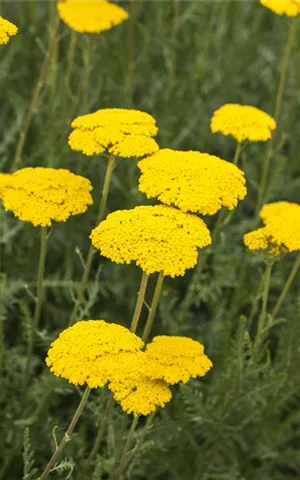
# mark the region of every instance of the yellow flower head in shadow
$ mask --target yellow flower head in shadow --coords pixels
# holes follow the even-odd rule
[[[166,275],[173,277],[185,274],[186,269],[192,268],[196,265],[198,256],[197,248],[202,248],[211,244],[210,232],[203,220],[194,215],[185,213],[171,207],[160,205],[156,206],[140,206],[130,210],[117,211],[111,214],[93,230],[90,237],[95,248],[99,249],[102,255],[117,263],[128,264],[133,261],[144,271],[149,274],[157,272],[162,272]]]
[[[153,340],[146,348],[146,352],[148,359],[145,371],[150,378],[163,380],[169,384],[176,384],[180,382],[186,383],[191,378],[202,377],[214,366],[208,356],[204,354],[204,348],[202,344],[187,337],[173,336],[156,336]]]
[[[274,13],[278,15],[286,15],[290,17],[294,17],[298,15],[300,15],[300,0],[260,0],[260,3]]]
[[[9,41],[10,37],[16,35],[18,31],[18,28],[12,23],[0,16],[0,45],[3,44],[7,44]]]
[[[262,207],[260,214],[265,226],[247,234],[244,237],[244,243],[249,249],[255,251],[264,250],[272,256],[276,256],[300,250],[300,206],[299,204],[282,201],[268,204]]]
[[[128,18],[128,14],[124,9],[117,5],[104,0],[94,0],[90,1],[86,0],[64,0],[57,3],[58,14],[62,21],[68,25],[73,30],[79,33],[90,33],[97,34],[109,30],[115,26],[118,25]]]
[[[63,331],[55,341],[51,345],[46,360],[46,364],[55,375],[66,379],[71,383],[78,385],[82,385],[86,384],[91,388],[103,387],[111,378],[113,371],[117,369],[118,360],[118,355],[130,352],[136,352],[142,348],[144,344],[142,340],[126,328],[120,325],[107,323],[103,320],[88,320],[78,322]]]
[[[106,152],[115,156],[124,158],[141,157],[151,154],[157,151],[159,147],[152,137],[156,135],[158,131],[155,120],[152,116],[147,113],[136,110],[112,108],[110,109],[102,109],[91,114],[87,114],[76,118],[72,123],[74,130],[69,137],[69,144],[72,150],[79,151],[89,156]]]
[[[148,360],[147,356],[144,351],[133,353],[124,353],[119,355],[115,362],[115,367],[109,383],[109,389],[112,391],[114,399],[118,402],[123,410],[128,413],[133,413],[137,415],[147,415],[155,411],[157,407],[164,407],[166,403],[171,400],[172,394],[166,382],[151,378],[145,374]]]
[[[210,126],[213,133],[220,133],[226,136],[233,136],[239,143],[245,141],[253,142],[266,141],[270,139],[273,131],[276,127],[276,122],[272,117],[263,111],[253,106],[234,104],[225,104],[215,111],[212,117]]]
[[[244,173],[236,166],[215,156],[195,151],[177,151],[169,149],[161,149],[154,155],[139,161],[138,166],[142,173],[139,182],[139,189],[149,198],[156,198],[166,205],[175,205],[185,212],[196,212],[205,215],[213,215],[224,206],[231,210],[237,206],[238,202],[246,196],[246,191]]]
[[[8,184],[5,187],[2,196],[5,210],[12,211],[16,217],[25,222],[30,222],[35,226],[51,226],[53,221],[60,222],[64,222],[72,215],[84,213],[93,202],[90,192],[92,188],[90,181],[82,176],[76,175],[65,169],[58,169],[39,167],[28,167],[17,171],[10,176]]]

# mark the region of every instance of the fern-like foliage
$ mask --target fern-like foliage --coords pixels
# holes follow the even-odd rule
[[[23,445],[23,460],[24,464],[23,473],[23,480],[37,480],[37,468],[35,467],[35,463],[34,452],[31,445],[29,428],[26,428],[24,432]]]

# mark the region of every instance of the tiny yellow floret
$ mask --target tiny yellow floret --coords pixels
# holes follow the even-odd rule
[[[128,264],[133,261],[144,271],[149,274],[157,272],[162,272],[166,275],[173,277],[185,274],[186,269],[192,268],[196,265],[198,256],[197,248],[203,248],[211,244],[210,232],[203,220],[192,214],[184,213],[177,209],[161,205],[155,206],[140,206],[130,210],[122,210],[112,213],[93,230],[90,237],[95,248],[99,250],[102,255],[117,263]]]
[[[231,104],[225,104],[215,111],[211,119],[211,131],[214,133],[221,133],[226,136],[232,136],[240,143],[247,140],[251,142],[266,141],[270,139],[273,131],[276,127],[276,122],[272,117],[263,111],[255,107],[247,105]]]
[[[63,22],[67,24],[71,29],[79,33],[88,33],[97,34],[109,30],[115,26],[120,24],[128,18],[128,14],[124,9],[117,5],[104,0],[83,1],[79,0],[62,0],[57,3],[57,8],[59,16]]]
[[[146,373],[149,377],[166,381],[169,384],[176,384],[180,382],[186,383],[189,379],[203,376],[214,366],[208,356],[204,354],[204,348],[202,344],[188,337],[172,336],[156,336],[153,340],[146,348],[146,353],[149,360],[146,365]]]
[[[86,384],[91,388],[101,387],[111,380],[113,373],[115,376],[118,366],[118,357],[121,353],[130,352],[136,352],[142,348],[144,344],[142,340],[126,328],[116,324],[110,324],[102,320],[88,320],[78,322],[63,331],[55,341],[51,345],[46,360],[46,364],[55,375],[66,379],[71,383],[78,385],[82,385]]]
[[[1,16],[0,17],[0,45],[3,44],[7,44],[9,41],[10,37],[16,35],[18,31],[18,30],[17,26],[12,23]]]
[[[115,156],[123,158],[142,157],[153,153],[157,151],[159,147],[152,137],[156,135],[158,131],[155,120],[150,114],[136,110],[112,108],[113,109],[102,109],[90,114],[83,115],[76,118],[71,125],[74,129],[69,137],[69,144],[72,150],[81,152],[88,156],[99,154],[106,152]]]
[[[185,212],[195,212],[205,215],[212,215],[216,213],[224,206],[231,210],[237,206],[238,202],[246,196],[246,191],[244,173],[236,166],[215,156],[195,151],[179,151],[168,149],[161,149],[155,154],[142,160],[138,164],[141,174],[139,181],[139,189],[149,198],[156,198],[166,205],[175,205]]]
[[[39,167],[28,167],[17,171],[10,175],[9,182],[5,187],[2,196],[5,210],[12,211],[16,217],[23,221],[32,223],[35,226],[51,226],[53,221],[60,222],[64,222],[72,215],[84,213],[93,202],[91,195],[92,186],[89,180],[81,176],[75,174],[65,169],[58,169]]]
[[[300,15],[300,0],[260,0],[260,3],[274,13],[278,15],[286,15],[290,17],[294,17],[298,15]]]

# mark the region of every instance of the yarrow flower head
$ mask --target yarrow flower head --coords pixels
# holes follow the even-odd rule
[[[146,352],[148,359],[146,367],[146,373],[150,378],[163,380],[169,384],[176,384],[180,382],[186,383],[189,379],[203,376],[211,369],[213,365],[211,360],[204,353],[204,348],[202,344],[187,337],[173,336],[156,336],[153,340],[146,348]]]
[[[128,413],[133,413],[137,415],[147,415],[155,411],[158,406],[163,407],[171,400],[172,394],[166,382],[156,379],[152,379],[146,374],[148,358],[144,351],[133,353],[125,353],[120,355],[115,363],[113,373],[110,380],[109,387],[113,394],[114,399],[118,402],[124,411]]]
[[[18,31],[18,30],[17,26],[12,23],[1,16],[0,17],[0,45],[3,44],[7,44],[9,41],[10,37],[16,35]]]
[[[265,205],[261,210],[260,214],[265,226],[247,234],[244,237],[244,243],[250,250],[257,251],[264,251],[268,254],[276,257],[291,252],[300,250],[300,206],[299,204],[282,201],[283,202],[276,202]]]
[[[251,142],[266,141],[270,139],[273,131],[276,127],[276,122],[272,117],[263,111],[253,106],[234,104],[225,104],[215,111],[211,120],[211,131],[214,133],[221,133],[226,136],[232,136],[240,143],[247,140]]]
[[[294,17],[298,15],[300,15],[300,0],[260,0],[260,3],[274,13],[278,15],[286,15],[290,17]]]
[[[8,174],[0,173],[0,200],[2,200],[5,189],[9,183],[11,176],[12,175]]]
[[[10,175],[9,181],[2,193],[4,208],[13,212],[16,217],[23,221],[30,222],[35,226],[51,226],[53,221],[64,222],[72,215],[84,213],[93,202],[90,192],[92,188],[90,181],[82,176],[76,175],[65,169],[58,169],[39,167],[28,167],[17,171]]]
[[[136,110],[112,108],[99,110],[94,113],[77,117],[72,123],[74,130],[69,137],[69,144],[72,149],[83,153],[89,156],[106,152],[121,158],[142,157],[153,153],[157,151],[159,147],[152,137],[156,135],[158,131],[155,120],[150,114]]]
[[[72,326],[63,331],[55,341],[51,345],[46,359],[46,363],[52,372],[57,376],[67,379],[71,383],[78,385],[82,385],[86,384],[91,388],[103,387],[110,379],[113,368],[117,369],[117,364],[116,359],[119,354],[123,353],[139,351],[144,345],[142,340],[126,328],[116,324],[110,324],[102,320],[88,320],[77,322]],[[111,359],[114,361],[114,365],[110,364]]]
[[[186,269],[194,267],[197,262],[198,253],[197,247],[202,248],[211,244],[210,232],[203,220],[194,215],[182,212],[174,208],[161,205],[155,206],[140,206],[130,210],[117,211],[111,214],[93,230],[90,237],[95,248],[99,249],[102,255],[117,263],[128,264],[133,261],[145,272],[149,274],[157,272],[162,272],[166,275],[173,277],[185,274]]]
[[[213,215],[224,206],[231,210],[237,206],[238,201],[243,199],[247,192],[245,185],[244,173],[237,167],[231,163],[211,155],[194,151],[179,151],[168,149],[161,149],[155,154],[139,161],[138,166],[142,173],[139,182],[139,189],[149,198],[157,198],[164,204],[177,206],[184,212],[196,212],[205,215]]]
[[[81,0],[62,0],[57,3],[58,14],[62,21],[68,25],[73,30],[79,33],[87,33],[98,34],[104,31],[110,30],[113,27],[121,23],[128,18],[128,14],[124,9],[117,5],[104,0],[83,1]]]

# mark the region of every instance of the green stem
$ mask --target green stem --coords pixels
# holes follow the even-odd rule
[[[260,342],[262,333],[264,329],[265,325],[265,322],[267,314],[267,306],[269,293],[271,276],[272,266],[273,264],[269,261],[266,265],[263,288],[262,302],[262,306],[258,322],[258,326],[255,341],[255,347],[257,348]]]
[[[151,331],[155,317],[160,298],[164,280],[164,276],[163,272],[160,272],[157,281],[152,301],[148,315],[142,338],[145,343],[147,341]]]
[[[90,463],[94,458],[99,450],[100,445],[103,439],[104,434],[106,425],[108,424],[112,409],[113,403],[113,397],[111,393],[105,410],[104,415],[101,416],[101,419],[97,434],[91,451],[86,461],[86,464],[89,465]]]
[[[149,278],[149,276],[147,273],[143,272],[142,278],[139,291],[134,313],[131,324],[130,329],[134,334],[136,332],[141,313],[142,309],[144,303],[146,290]]]
[[[288,39],[281,66],[281,71],[279,83],[277,91],[275,104],[274,115],[275,121],[278,122],[280,116],[283,96],[284,91],[286,84],[287,77],[289,64],[293,45],[295,36],[295,29],[296,23],[295,19],[292,19],[290,25]],[[258,196],[255,216],[257,217],[259,211],[263,202],[264,197],[267,185],[268,176],[271,164],[271,161],[273,153],[273,136],[269,142],[269,143],[266,155],[264,161],[261,180]]]
[[[123,451],[119,467],[115,476],[116,480],[121,480],[123,479],[127,464],[127,456],[131,446],[134,433],[136,429],[138,423],[139,417],[138,415],[134,415],[134,418],[130,429],[127,438]]]
[[[46,257],[47,243],[47,227],[41,227],[40,255],[39,260],[37,282],[37,287],[36,302],[31,331],[29,337],[28,351],[27,364],[27,374],[29,374],[32,357],[35,341],[36,333],[38,329],[41,311],[43,300],[43,288],[45,268]]]
[[[48,476],[51,471],[52,467],[53,467],[60,456],[67,442],[71,441],[72,434],[74,430],[84,408],[89,396],[91,389],[87,386],[84,392],[80,402],[76,411],[63,438],[60,443],[55,450],[52,456],[39,479],[40,480],[45,480]]]
[[[69,321],[69,325],[73,324],[76,318],[75,318],[78,313],[78,310],[84,298],[84,294],[88,283],[90,272],[92,264],[93,258],[96,252],[92,244],[90,244],[84,270],[80,284],[78,294],[72,311],[70,317]],[[103,220],[105,213],[112,175],[116,160],[114,156],[111,155],[108,160],[106,172],[99,209],[97,217],[97,224]]]
[[[12,172],[16,170],[19,164],[20,160],[23,150],[26,138],[34,115],[36,111],[42,88],[44,85],[46,80],[48,68],[51,60],[55,52],[56,44],[58,39],[57,35],[59,27],[59,18],[56,14],[55,22],[50,36],[48,47],[45,58],[43,63],[35,86],[33,91],[31,100],[25,120],[23,127],[20,133],[14,157],[11,168]]]
[[[238,142],[236,147],[234,156],[233,160],[233,164],[237,166],[239,161],[240,156],[242,148],[242,143]]]
[[[296,276],[300,266],[300,253],[297,254],[296,260],[292,268],[288,278],[280,295],[271,313],[272,318],[275,319],[280,308]]]

